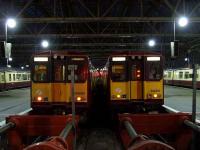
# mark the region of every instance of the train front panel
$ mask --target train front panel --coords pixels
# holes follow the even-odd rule
[[[72,100],[71,91],[71,78],[72,80],[70,67],[72,64],[75,68],[74,72],[74,76],[75,84],[74,82],[75,96],[75,101],[77,104],[77,106],[81,105],[86,105],[89,98],[88,92],[90,87],[89,82],[90,77],[89,74],[88,57],[66,56],[59,56],[55,55],[53,56],[47,56],[43,57],[39,56],[34,57],[35,61],[33,62],[32,69],[32,87],[31,91],[32,95],[32,107],[36,109],[47,108],[53,109],[62,108],[70,108]],[[40,59],[38,62],[36,58]]]
[[[115,55],[117,56],[112,56],[109,58],[108,73],[109,71],[108,80],[108,84],[110,91],[109,90],[110,95],[109,96],[110,100],[114,103],[122,102],[122,104],[129,103],[155,104],[159,104],[159,105],[163,104],[163,89],[162,66],[162,57],[159,55],[153,56],[155,55],[147,55],[149,56],[141,55]]]

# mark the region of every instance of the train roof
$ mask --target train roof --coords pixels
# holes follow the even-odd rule
[[[138,56],[162,56],[161,53],[156,52],[144,51],[124,51],[122,52],[115,52],[110,55],[113,56],[120,56],[118,55],[131,56],[133,55]]]
[[[83,56],[88,56],[86,54],[81,52],[75,51],[62,51],[64,50],[60,51],[61,50],[57,51],[53,51],[50,50],[46,51],[41,51],[37,52],[31,56],[35,56],[42,55],[40,56],[45,55],[51,56],[54,55],[68,55]]]
[[[171,71],[184,70],[191,70],[193,68],[177,68],[175,69],[165,69],[165,71]]]
[[[0,72],[6,72],[4,71],[11,72],[30,72],[30,70],[25,69],[23,70],[19,68],[10,68],[4,67],[0,67]]]

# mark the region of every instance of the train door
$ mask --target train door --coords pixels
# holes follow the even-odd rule
[[[139,56],[131,56],[129,63],[129,76],[130,92],[130,97],[131,101],[138,101],[138,102],[142,100],[143,98],[143,87],[142,89],[143,84],[143,80],[144,72],[143,66],[144,62],[143,57]]]
[[[74,72],[75,76],[74,75],[75,81],[74,87],[75,89],[75,98],[76,102],[80,102],[79,103],[83,102],[87,102],[89,94],[88,96],[88,78],[89,75],[88,70],[89,65],[88,63],[88,59],[85,57],[75,56],[73,56],[69,58],[69,61],[67,65],[67,75],[68,73],[67,80],[68,85],[67,87],[68,95],[67,95],[71,102],[71,71],[70,67],[72,64],[75,68]]]
[[[53,102],[58,103],[64,103],[68,101],[66,96],[67,94],[66,87],[67,85],[66,80],[67,74],[66,70],[66,66],[67,62],[66,64],[67,59],[63,59],[66,57],[62,56],[54,56],[53,60],[52,63],[53,61],[52,68],[53,66],[52,72],[53,70],[52,77],[52,96]]]
[[[129,87],[130,85],[128,79],[128,57],[121,56],[117,56],[115,57],[111,57],[110,63],[109,74],[110,82],[109,80],[110,88],[110,99],[113,100],[118,100],[116,101],[125,100],[130,100],[130,92]]]

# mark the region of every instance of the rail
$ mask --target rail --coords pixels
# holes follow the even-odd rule
[[[70,132],[73,128],[73,123],[71,122],[69,123],[68,123],[62,131],[59,136],[64,139],[66,139],[66,138]]]

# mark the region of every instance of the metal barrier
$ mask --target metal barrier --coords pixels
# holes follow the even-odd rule
[[[62,131],[59,136],[63,138],[63,139],[67,139],[66,138],[72,129],[73,127],[73,123],[71,122],[69,123],[68,123]]]
[[[0,135],[4,133],[8,130],[14,127],[16,125],[14,123],[10,122],[6,124],[1,127],[0,128]]]

